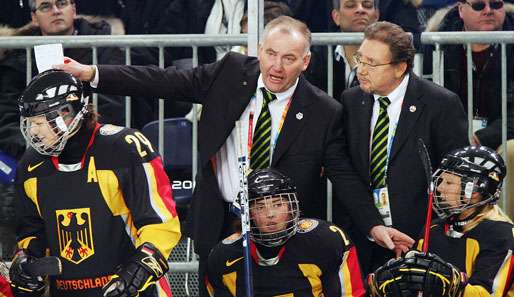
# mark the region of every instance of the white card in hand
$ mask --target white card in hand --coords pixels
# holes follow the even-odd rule
[[[64,59],[63,50],[62,44],[52,44],[38,45],[34,47],[36,63],[39,73],[52,68],[53,65],[62,64],[64,63]]]

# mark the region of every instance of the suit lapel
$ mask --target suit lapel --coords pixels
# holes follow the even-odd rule
[[[358,117],[358,126],[357,131],[361,131],[359,135],[358,149],[361,161],[364,166],[360,167],[365,169],[365,172],[362,172],[363,176],[369,179],[369,161],[370,139],[371,138],[370,125],[371,120],[374,101],[373,96],[369,94],[363,92],[362,98],[359,103],[359,114],[362,115]]]
[[[204,114],[200,123],[200,127],[199,131],[203,131],[199,138],[202,136],[210,141],[204,141],[200,147],[201,159],[202,164],[206,163],[222,146],[225,143],[235,126],[235,122],[239,120],[242,114],[248,105],[255,92],[257,85],[257,80],[260,72],[258,63],[246,66],[239,75],[242,78],[229,88],[226,88],[222,95],[223,99],[217,107],[220,114],[223,114],[223,123],[222,129],[211,129],[214,124],[212,122],[218,117],[208,118],[209,114]],[[209,127],[204,127],[201,125],[209,125]]]
[[[419,117],[422,113],[425,105],[420,99],[422,93],[418,87],[418,80],[420,79],[411,72],[406,93],[404,98],[398,123],[392,146],[392,151],[389,158],[389,162],[393,161],[395,157],[407,139],[412,129],[416,123]]]
[[[271,166],[274,167],[280,159],[285,153],[298,135],[302,130],[303,126],[310,120],[311,110],[307,107],[315,101],[309,96],[309,93],[305,85],[305,79],[301,75],[299,81],[291,100],[292,100],[288,111],[281,131],[277,140],[277,143],[273,153]]]

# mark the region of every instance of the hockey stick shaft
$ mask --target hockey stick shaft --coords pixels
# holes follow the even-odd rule
[[[430,157],[424,141],[420,138],[418,141],[418,152],[422,162],[424,169],[427,181],[428,198],[426,219],[424,229],[424,233],[423,244],[422,248],[423,252],[427,252],[428,250],[430,235],[430,228],[432,217],[433,194],[434,190],[434,185],[432,179],[432,171]]]
[[[245,141],[243,140],[242,133],[242,123],[239,121],[236,122],[236,132],[238,136],[238,156],[239,178],[240,192],[241,222],[243,242],[244,268],[246,283],[246,297],[253,297],[253,287],[252,268],[250,248],[249,244],[250,242],[250,216],[249,212],[248,189],[247,175],[248,167],[248,158],[244,148]]]

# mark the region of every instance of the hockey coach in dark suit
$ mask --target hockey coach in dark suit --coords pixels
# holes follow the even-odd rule
[[[411,72],[415,50],[412,44],[412,37],[398,26],[387,22],[379,22],[369,26],[365,31],[364,40],[355,57],[358,66],[357,73],[360,85],[342,93],[344,131],[351,160],[360,177],[368,185],[374,199],[351,200],[351,196],[341,196],[344,207],[334,207],[338,210],[348,210],[351,218],[349,223],[347,213],[336,212],[335,221],[345,227],[356,244],[364,274],[370,272],[394,256],[389,250],[383,248],[384,244],[379,238],[381,233],[391,227],[396,229],[413,238],[417,238],[422,230],[427,207],[427,178],[419,155],[417,142],[420,137],[428,148],[433,168],[437,165],[445,153],[469,143],[467,137],[467,121],[462,105],[457,95],[433,83],[418,77]],[[359,228],[352,228],[349,224]]]
[[[173,68],[161,69],[154,67],[120,66],[99,66],[81,65],[74,62],[59,66],[84,80],[98,83],[98,92],[131,95],[144,94],[151,97],[186,100],[203,105],[201,119],[199,123],[199,156],[200,172],[196,181],[187,233],[195,240],[195,248],[200,257],[200,281],[203,286],[207,257],[212,247],[231,231],[229,227],[233,220],[228,209],[238,190],[238,169],[236,149],[239,142],[235,128],[235,121],[242,120],[243,147],[249,143],[250,167],[254,169],[273,167],[290,176],[298,186],[300,209],[304,216],[324,219],[324,206],[322,177],[325,173],[334,184],[336,189],[351,200],[366,199],[369,195],[366,186],[358,177],[347,156],[342,132],[341,105],[324,93],[310,84],[301,74],[310,63],[310,30],[302,23],[289,17],[282,16],[268,23],[263,34],[263,40],[259,47],[258,59],[229,52],[221,61],[182,72]]]

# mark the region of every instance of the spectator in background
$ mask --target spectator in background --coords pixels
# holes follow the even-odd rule
[[[501,49],[499,44],[472,44],[473,98],[473,143],[487,146],[496,149],[501,145]],[[456,5],[438,11],[429,22],[427,31],[510,31],[514,30],[514,5],[505,3],[501,0],[463,0]],[[464,105],[467,106],[468,96],[466,49],[464,45],[444,45],[444,86],[459,95]],[[512,107],[514,100],[514,67],[507,67],[508,139],[514,138],[514,111]],[[507,65],[514,63],[514,45],[507,44]],[[425,59],[430,60],[431,53],[427,53]],[[426,65],[431,68],[431,63]]]
[[[205,26],[205,34],[239,34],[241,31],[241,21],[246,9],[246,0],[215,0]],[[216,46],[214,47],[216,54],[216,60],[220,60],[230,50],[230,46]]]
[[[422,0],[379,0],[380,21],[387,21],[401,26],[405,31],[410,32],[416,35],[420,34],[420,24],[417,16],[417,12],[416,8],[418,7]],[[415,35],[415,44],[417,39]]]
[[[28,3],[28,0],[2,0],[2,9],[0,9],[0,26],[4,25],[10,27],[19,27],[27,23],[30,19],[30,11]]]
[[[332,20],[338,25],[341,32],[349,33],[354,32],[363,32],[368,25],[377,21],[379,17],[378,0],[333,0]],[[334,50],[333,71],[333,81],[332,96],[339,100],[342,91],[349,87],[357,85],[358,81],[356,75],[356,63],[353,58],[360,45],[337,45]],[[309,81],[323,90],[328,91],[327,86],[327,52],[325,47],[314,47],[310,65],[305,73]]]
[[[436,11],[444,7],[454,4],[458,0],[422,0],[422,3],[419,5],[418,10],[418,19],[420,23],[420,30],[421,32],[425,30],[428,21]]]
[[[501,152],[505,149],[501,146],[501,48],[499,44],[472,44],[473,104],[473,143],[488,146]],[[463,0],[453,6],[439,10],[430,20],[426,30],[439,32],[452,31],[514,31],[514,5],[500,0]],[[468,99],[467,67],[466,50],[464,45],[444,45],[444,86],[458,94],[466,107]],[[514,44],[506,44],[507,80],[507,136],[508,142],[506,160],[509,166],[514,166],[514,145],[511,141],[514,137],[514,67],[510,66],[514,61]],[[511,202],[514,198],[514,173],[507,174],[508,196]],[[431,47],[427,47],[424,70],[427,73],[431,73],[432,63]],[[514,215],[514,205],[510,204],[507,211],[510,215]]]
[[[292,17],[293,14],[289,7],[285,3],[272,1],[264,1],[264,26],[270,21],[280,16],[284,15]],[[241,20],[241,33],[248,33],[248,16],[246,12]],[[247,54],[247,46],[235,46],[230,50],[244,54]]]

